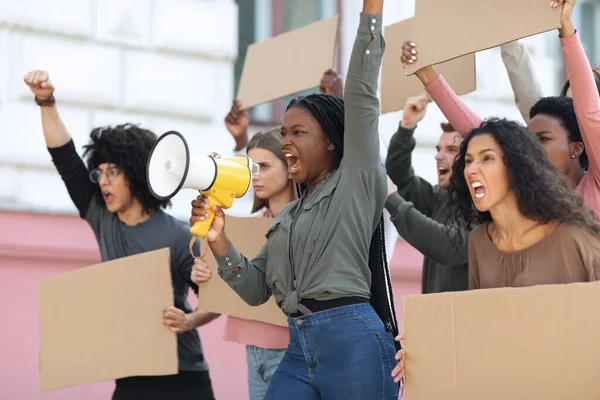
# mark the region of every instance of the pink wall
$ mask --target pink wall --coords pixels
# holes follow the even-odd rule
[[[38,309],[37,286],[39,281],[98,262],[99,255],[93,234],[85,222],[73,216],[43,215],[0,211],[0,314],[3,320],[0,336],[0,399],[26,400],[43,399],[69,400],[73,399],[104,400],[109,399],[114,387],[112,382],[84,385],[41,394],[39,388],[38,358],[39,354],[38,337]],[[221,341],[224,319],[222,317],[199,330],[209,363],[216,399],[247,399],[245,351],[243,345]],[[399,241],[391,267],[397,315],[401,318],[401,295],[419,293],[422,256],[405,242]]]

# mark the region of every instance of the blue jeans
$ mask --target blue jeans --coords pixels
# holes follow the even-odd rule
[[[391,372],[396,364],[393,335],[385,330],[383,323],[369,303],[339,307],[288,320],[290,328],[290,343],[267,391],[265,400],[299,400],[324,399],[357,400],[398,399],[398,384],[394,383]]]
[[[269,349],[248,345],[246,347],[248,370],[248,376],[249,394],[250,400],[263,400],[268,387],[277,368],[285,353],[285,350]]]

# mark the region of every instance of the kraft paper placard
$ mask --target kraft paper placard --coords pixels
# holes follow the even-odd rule
[[[600,282],[557,285],[545,285],[523,288],[504,288],[409,296],[403,298],[404,339],[406,355],[406,400],[424,400],[440,399],[451,400],[561,399],[596,400],[600,393],[600,314],[597,309],[600,299]]]
[[[256,307],[248,305],[218,274],[216,261],[209,249],[204,260],[211,270],[211,279],[199,285],[198,308],[204,310],[250,320],[254,320],[287,327],[287,317],[277,305],[273,296],[265,303]],[[226,223],[226,234],[237,250],[250,259],[254,258],[266,241],[265,235],[273,223],[273,219],[248,217],[244,218],[228,217]]]
[[[42,392],[80,384],[113,380],[119,378],[138,375],[169,375],[178,373],[177,335],[168,330],[162,323],[162,308],[173,305],[169,249],[165,248],[87,267],[43,281],[39,283],[40,341],[40,371]]]
[[[406,74],[409,75],[426,66],[437,64],[468,54],[491,48],[526,37],[560,28],[561,9],[550,8],[548,0],[506,0],[502,1],[464,0],[443,1],[437,0],[416,0],[415,13],[411,38],[407,39],[416,43],[418,53],[416,62],[407,66]]]
[[[386,50],[383,57],[382,66],[381,109],[382,114],[402,110],[408,98],[425,92],[422,82],[415,76],[406,76],[401,62],[402,46],[404,42],[411,39],[412,18],[384,27],[384,34],[386,42]],[[437,70],[445,79],[457,95],[467,94],[476,90],[475,54],[469,54],[435,66]]]
[[[339,14],[329,19],[318,21],[259,43],[252,44],[248,48],[240,81],[237,97],[244,109],[248,108],[319,86],[322,77],[325,71],[334,67],[334,59],[337,40]]]

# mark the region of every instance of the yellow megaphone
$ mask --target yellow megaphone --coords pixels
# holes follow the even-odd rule
[[[189,188],[196,189],[210,200],[210,205],[226,209],[231,207],[235,198],[240,198],[247,192],[251,184],[253,176],[257,176],[259,168],[250,158],[242,156],[227,158],[221,158],[216,152],[208,156],[203,155],[191,154],[187,143],[182,134],[176,131],[169,131],[160,136],[157,140],[150,154],[147,165],[147,180],[149,189],[154,197],[163,200],[169,199],[176,195],[182,188]],[[190,230],[193,235],[204,238],[207,234],[215,215],[213,210],[208,209],[209,218],[201,222],[196,222]]]

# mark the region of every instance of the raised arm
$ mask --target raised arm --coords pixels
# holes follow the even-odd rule
[[[416,208],[427,215],[431,215],[433,206],[435,202],[436,191],[432,185],[427,181],[415,175],[412,165],[412,152],[416,146],[416,142],[413,135],[418,123],[422,120],[425,114],[429,98],[427,94],[409,98],[406,103],[404,108],[402,120],[399,125],[398,131],[392,136],[386,160],[386,169],[388,175],[396,186],[399,194],[405,199],[413,203]]]
[[[464,136],[471,130],[479,126],[482,121],[456,94],[450,87],[441,75],[431,65],[418,70],[415,74],[422,82],[426,90],[438,106],[449,122],[460,134]],[[403,65],[410,64],[417,60],[417,49],[415,43],[406,41],[403,46],[403,52],[401,58]]]
[[[50,80],[49,75],[44,71],[35,70],[25,75],[24,80],[35,96],[35,100],[40,106],[43,131],[46,144],[56,168],[65,184],[69,194],[81,217],[85,217],[96,190],[96,186],[89,180],[87,169],[78,154],[72,139],[61,119],[55,104],[54,94],[54,87]]]
[[[468,263],[468,232],[452,229],[428,217],[415,208],[413,204],[402,198],[399,194],[395,193],[389,196],[385,206],[390,213],[392,221],[401,237],[425,256],[445,265],[452,266]],[[456,243],[460,243],[460,248],[456,249]]]
[[[597,186],[600,186],[600,99],[593,73],[577,32],[573,26],[570,16],[576,0],[567,0],[564,5],[562,17],[562,26],[559,30],[561,47],[565,58],[575,111],[582,135],[583,140],[589,160],[589,168],[588,173],[592,173]]]
[[[378,121],[380,115],[379,100],[377,96],[377,87],[380,68],[385,44],[382,34],[382,14],[383,0],[364,0],[358,28],[349,64],[344,93],[345,119],[344,157],[342,162],[356,166],[372,168],[380,168]]]
[[[525,122],[529,122],[529,112],[531,108],[543,95],[541,88],[533,69],[531,58],[526,46],[521,41],[512,41],[501,46],[501,56],[507,72],[514,95],[515,103]]]
[[[248,134],[247,132],[249,123],[249,119],[247,111],[241,109],[240,101],[234,100],[231,108],[225,118],[225,125],[235,141],[234,153],[237,155],[245,155],[246,147],[248,143]]]

